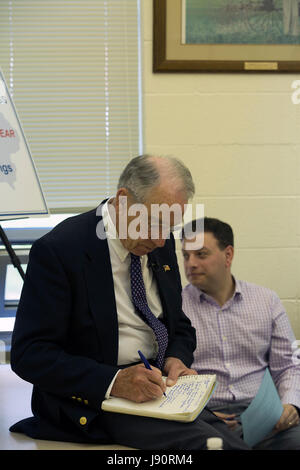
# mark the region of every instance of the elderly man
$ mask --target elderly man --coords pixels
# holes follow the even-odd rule
[[[232,436],[223,422],[205,409],[193,423],[181,423],[101,411],[101,402],[109,396],[122,397],[139,403],[161,396],[165,389],[162,372],[166,375],[170,386],[174,384],[179,376],[196,373],[190,367],[195,346],[195,333],[181,307],[181,284],[174,247],[174,239],[167,231],[161,214],[151,215],[152,209],[164,203],[166,208],[176,205],[177,211],[172,212],[168,228],[178,222],[178,214],[182,217],[184,206],[195,191],[190,173],[183,164],[172,158],[141,156],[131,160],[121,175],[116,196],[106,201],[97,209],[66,220],[33,245],[16,319],[12,343],[11,360],[13,370],[24,379],[34,384],[32,399],[33,416],[14,425],[10,430],[25,433],[36,438],[83,442],[107,443],[113,442],[141,449],[204,449],[208,437],[223,437],[224,449],[248,449],[240,439]],[[152,365],[152,370],[147,370],[140,362],[138,350],[142,351]]]
[[[204,217],[204,223],[194,221],[185,227],[182,246],[186,276],[190,283],[183,289],[183,309],[196,329],[197,345],[192,366],[200,373],[213,373],[217,375],[218,386],[209,404],[209,408],[241,436],[242,430],[238,423],[238,415],[245,410],[257,393],[265,371],[268,366],[283,404],[284,410],[274,430],[274,434],[257,445],[258,449],[300,449],[299,409],[300,405],[300,368],[299,361],[294,361],[292,345],[296,343],[287,315],[277,295],[269,289],[235,279],[230,272],[234,251],[233,231],[229,225],[216,219]]]

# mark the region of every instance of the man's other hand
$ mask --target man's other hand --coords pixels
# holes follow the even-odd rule
[[[198,375],[196,371],[185,366],[185,365],[180,359],[173,357],[168,357],[165,362],[163,370],[167,377],[167,381],[166,382],[167,386],[172,386],[176,383],[179,376],[192,375]]]
[[[299,417],[298,413],[296,409],[293,405],[289,404],[283,404],[283,408],[284,408],[283,412],[279,420],[275,426],[275,431],[279,432],[299,424]]]
[[[236,417],[236,414],[227,414],[220,412],[218,412],[214,411],[213,413],[218,417],[223,420],[225,424],[230,428],[228,429],[234,430],[238,425],[239,424],[237,420],[233,419]]]

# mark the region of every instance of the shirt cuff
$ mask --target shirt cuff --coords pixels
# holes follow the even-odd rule
[[[107,390],[105,395],[105,399],[111,398],[110,397],[110,393],[117,376],[121,369],[120,370],[119,369],[113,378]]]

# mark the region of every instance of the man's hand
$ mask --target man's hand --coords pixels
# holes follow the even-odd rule
[[[162,379],[162,375],[160,370],[154,367],[150,370],[146,369],[143,363],[123,369],[119,372],[114,383],[110,395],[118,397],[125,398],[138,403],[149,401],[153,399],[161,397],[163,393],[166,389],[166,385]]]
[[[279,420],[275,426],[275,431],[279,432],[299,424],[299,416],[297,410],[293,405],[289,404],[283,404],[283,408],[284,408],[283,412]]]
[[[236,415],[237,414],[227,414],[219,412],[214,411],[213,413],[218,417],[224,421],[231,430],[233,430],[237,427],[238,423],[238,421],[234,419]]]
[[[182,361],[180,359],[172,357],[168,357],[165,362],[163,370],[167,377],[167,381],[166,382],[167,386],[173,386],[176,382],[179,376],[192,375],[198,375],[196,371],[192,369],[186,367]]]

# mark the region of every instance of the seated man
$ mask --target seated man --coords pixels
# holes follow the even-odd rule
[[[295,340],[287,315],[277,295],[269,289],[235,279],[230,272],[234,253],[233,231],[229,225],[216,219],[206,218],[191,222],[184,227],[182,241],[185,273],[190,283],[183,290],[183,309],[195,328],[197,336],[197,345],[192,366],[199,373],[213,373],[217,375],[218,386],[209,404],[210,409],[233,429],[242,434],[242,430],[237,421],[237,416],[245,410],[257,393],[265,371],[268,366],[282,402],[284,410],[271,437],[260,442],[256,447],[263,449],[300,449],[299,409],[300,405],[300,366],[293,356],[292,345]]]
[[[35,243],[32,248],[13,333],[11,356],[12,369],[24,379],[33,384],[32,406],[33,416],[14,425],[10,431],[21,432],[35,438],[77,442],[116,443],[141,449],[205,449],[207,437],[222,437],[225,449],[248,449],[243,440],[229,432],[222,420],[205,409],[193,423],[182,423],[123,414],[103,412],[101,406],[103,400],[112,396],[125,398],[137,402],[145,402],[161,396],[165,390],[162,372],[172,386],[179,376],[197,373],[190,369],[195,347],[195,332],[182,310],[181,287],[174,240],[167,225],[168,237],[160,217],[152,218],[152,208],[163,203],[168,207],[177,206],[178,214],[172,218],[171,224],[182,218],[183,208],[195,191],[190,171],[178,160],[146,155],[132,159],[121,174],[116,195],[103,202],[98,209],[67,219]],[[154,368],[149,370],[140,362],[138,350],[143,352]],[[152,237],[152,229],[156,223],[157,234]],[[140,211],[144,213],[143,218],[133,216]]]

